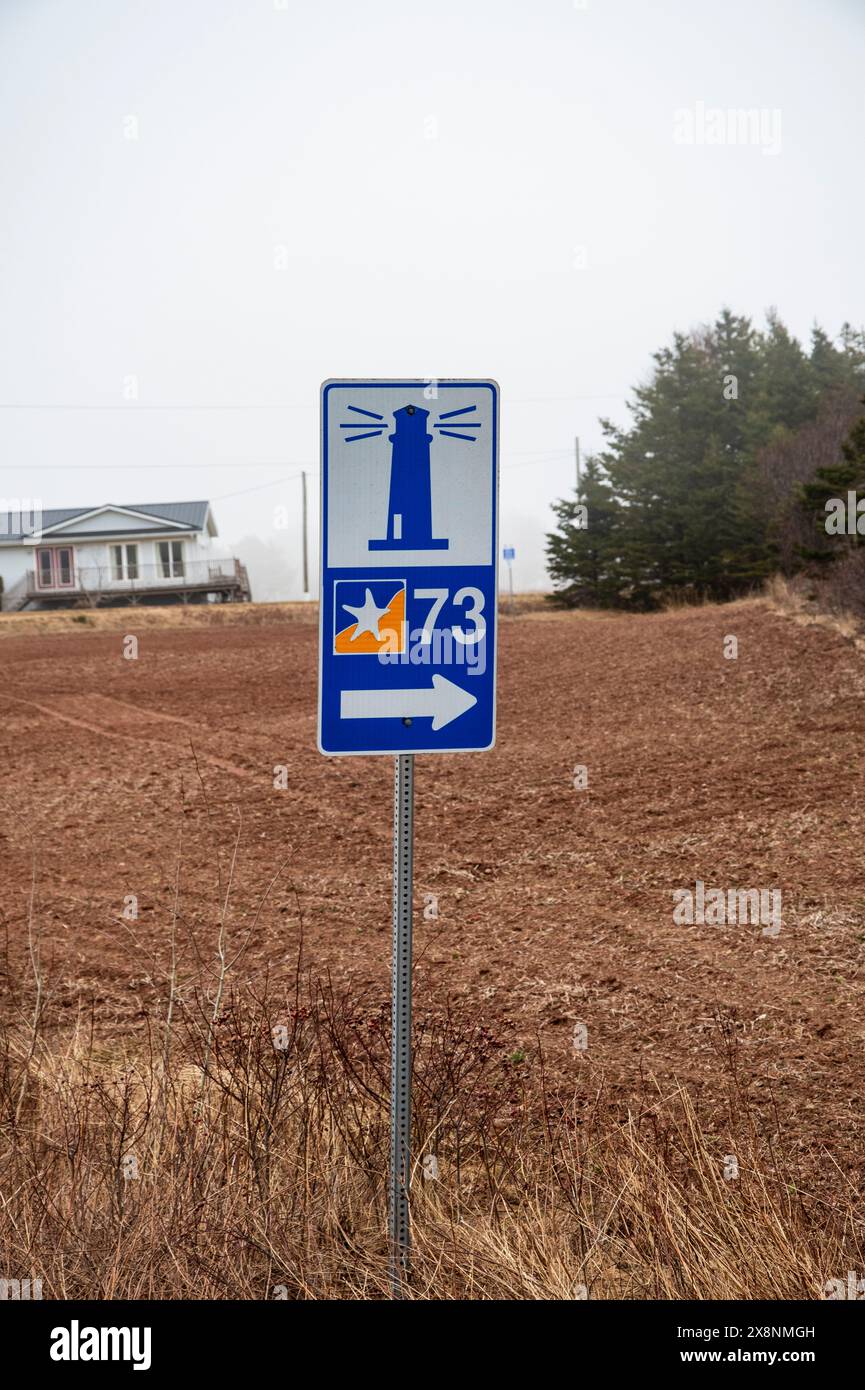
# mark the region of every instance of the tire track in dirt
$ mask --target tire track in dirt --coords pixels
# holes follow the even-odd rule
[[[105,738],[113,738],[185,752],[184,745],[172,740],[157,738],[92,722],[49,705],[1,692],[0,698],[36,710],[50,718]],[[142,710],[137,706],[109,697],[94,695],[64,697],[64,701],[74,709],[83,702],[90,706],[95,702],[107,707],[119,707],[127,725],[133,725],[135,721],[126,718],[125,711],[134,712],[142,723],[165,721],[198,730],[202,727],[182,717],[148,710]],[[240,765],[198,748],[189,740],[196,755],[212,766],[235,777],[255,782],[259,781],[259,775]]]

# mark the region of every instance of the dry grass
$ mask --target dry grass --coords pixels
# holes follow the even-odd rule
[[[812,581],[803,576],[791,578],[776,573],[766,583],[766,597],[773,610],[804,626],[819,626],[836,633],[860,649],[865,650],[865,640],[862,636],[863,628],[862,618],[857,613],[829,601],[826,592]]]
[[[286,601],[237,604],[178,604],[150,606],[134,605],[110,608],[0,613],[0,637],[74,634],[79,635],[83,632],[108,633],[182,627],[191,629],[299,622],[318,624],[318,601]],[[512,610],[506,594],[501,595],[500,616],[504,618],[539,615],[550,606],[544,593],[520,593],[515,596]]]
[[[0,636],[18,636],[57,635],[66,633],[138,631],[143,628],[198,628],[259,625],[277,622],[318,622],[318,606],[317,602],[270,602],[242,604],[179,604],[150,606],[138,605],[108,608],[10,613],[0,613]]]
[[[133,1056],[108,1056],[82,1024],[60,1047],[44,1008],[37,1019],[23,997],[21,1020],[6,1029],[1,1063],[0,1245],[3,1277],[42,1277],[45,1298],[379,1299],[387,1296],[385,1184],[388,1138],[388,1010],[298,979],[291,999],[227,995],[214,1024],[212,997],[179,991],[169,1047],[164,1016]],[[705,1128],[684,1088],[664,1097],[650,1087],[628,1115],[613,1116],[600,1082],[590,1075],[569,1095],[550,1088],[540,1056],[522,1058],[469,1016],[448,1012],[419,1019],[415,1039],[412,1297],[420,1299],[818,1298],[826,1280],[861,1264],[861,1225],[851,1204],[832,1209],[810,1198],[753,1129],[731,1077],[729,1115]],[[723,1178],[724,1154],[737,1155],[739,1179]],[[430,1154],[438,1161],[438,1177],[425,1176]]]

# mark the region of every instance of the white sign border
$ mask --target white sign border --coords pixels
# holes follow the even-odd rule
[[[322,744],[323,674],[322,646],[324,613],[323,588],[326,554],[324,493],[325,489],[325,394],[328,388],[335,386],[403,386],[424,390],[433,382],[438,386],[468,387],[477,386],[492,387],[494,394],[495,437],[493,467],[495,495],[492,511],[493,529],[491,566],[493,570],[495,598],[492,687],[493,695],[491,742],[483,748],[446,748],[439,746],[403,750],[408,755],[422,755],[435,753],[468,755],[490,751],[495,747],[497,734],[498,622],[499,611],[498,554],[500,531],[500,475],[501,389],[498,381],[490,377],[465,377],[405,378],[384,376],[376,378],[329,378],[321,383],[319,397],[320,433],[319,539],[318,591],[319,613],[317,740],[318,751],[327,758],[401,756],[399,752],[392,749],[336,750],[325,749]]]

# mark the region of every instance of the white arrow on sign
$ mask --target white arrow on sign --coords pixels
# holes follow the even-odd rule
[[[345,690],[341,692],[340,715],[342,719],[432,717],[432,729],[437,730],[445,726],[477,704],[477,697],[444,677],[437,674],[432,676],[432,686],[427,688],[392,690]]]

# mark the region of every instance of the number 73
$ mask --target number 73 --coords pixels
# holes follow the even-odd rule
[[[477,588],[469,586],[459,589],[453,596],[453,604],[466,607],[465,618],[474,624],[473,630],[467,632],[460,626],[452,626],[453,638],[462,644],[469,645],[482,640],[485,634],[485,622],[482,616],[485,602],[484,594]],[[432,636],[439,613],[449,597],[449,589],[414,589],[413,598],[423,600],[433,600],[425,620],[420,639],[421,643],[428,644],[432,642]]]

